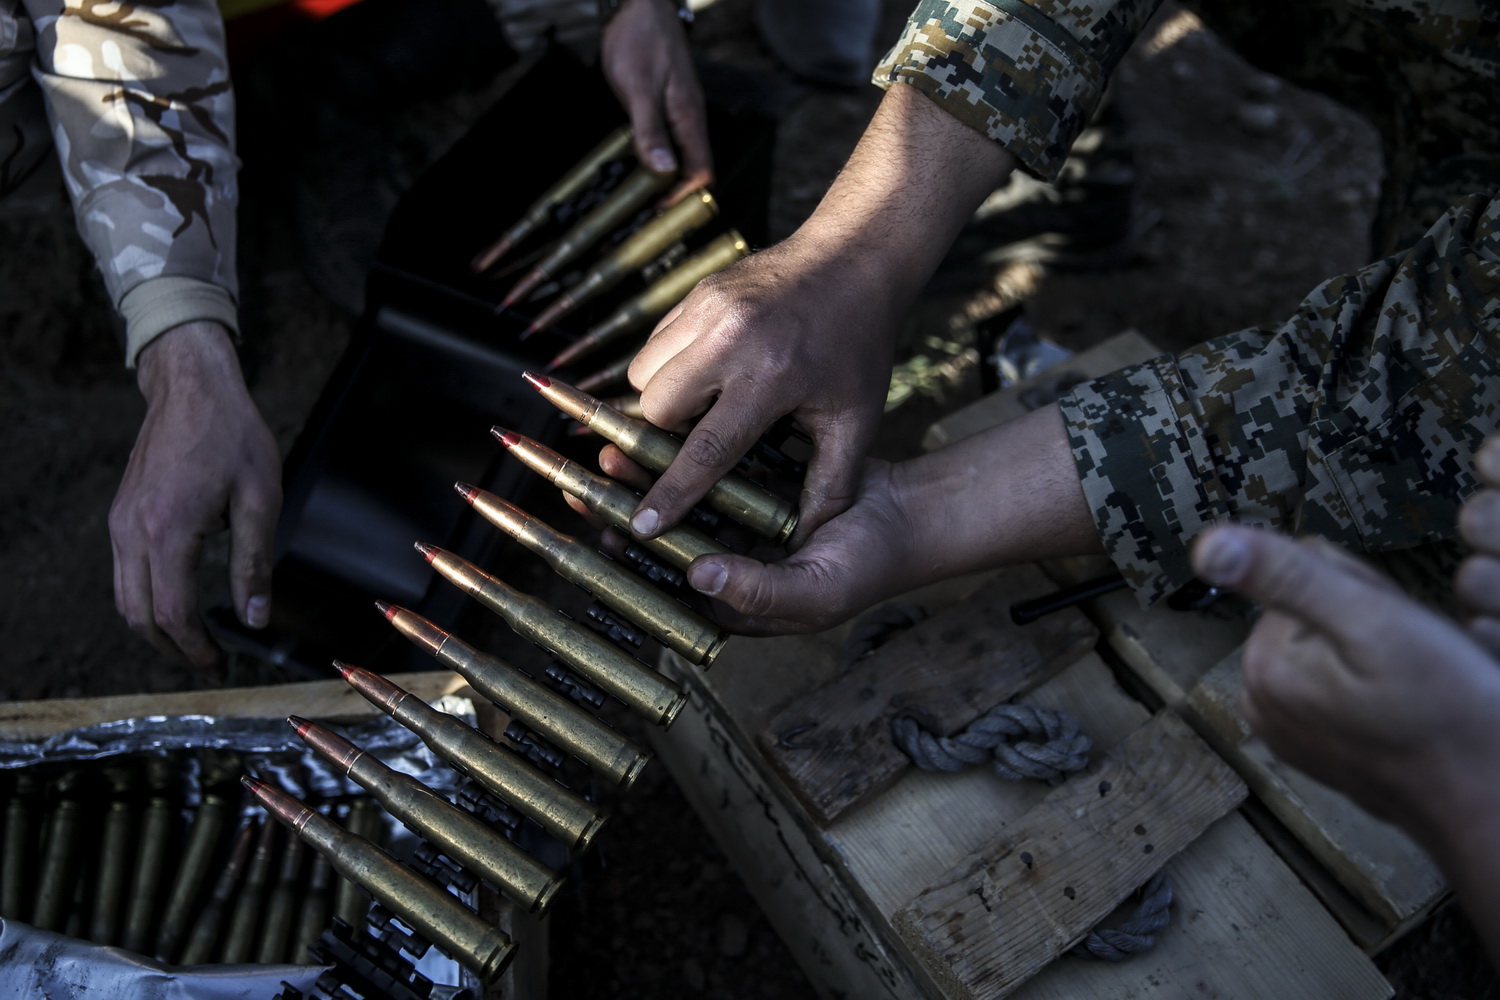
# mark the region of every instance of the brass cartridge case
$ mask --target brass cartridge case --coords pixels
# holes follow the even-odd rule
[[[501,307],[508,307],[528,294],[540,284],[586,252],[672,184],[673,178],[640,168],[625,178],[615,190],[569,229],[543,258],[506,294]]]
[[[728,267],[749,254],[749,244],[737,231],[730,231],[712,241],[700,252],[684,261],[651,284],[648,288],[624,303],[612,314],[563,351],[546,366],[548,371],[573,363],[579,359],[627,336],[648,327],[678,304],[703,279]]]
[[[239,964],[250,960],[253,953],[265,901],[266,892],[274,864],[274,850],[276,842],[276,823],[262,822],[255,849],[247,868],[245,878],[235,898],[221,951],[221,960],[227,964]]]
[[[296,832],[311,846],[325,856],[340,875],[358,884],[405,923],[488,984],[498,979],[513,955],[514,945],[505,934],[465,907],[458,899],[412,872],[381,849],[350,833],[289,795],[248,776],[241,780],[271,813]]]
[[[81,804],[68,793],[55,803],[48,820],[35,900],[31,921],[32,925],[44,930],[63,931],[68,919],[79,873],[79,853],[82,830],[83,812]]]
[[[582,278],[542,313],[531,326],[529,332],[536,332],[548,327],[580,306],[609,291],[628,275],[645,267],[683,237],[711,221],[718,213],[718,204],[709,192],[701,189],[687,195],[643,226],[611,252],[592,265]]]
[[[289,944],[296,920],[297,887],[303,859],[303,842],[298,838],[290,838],[282,851],[278,871],[266,904],[254,960],[261,964],[273,964],[291,959]]]
[[[558,693],[539,684],[493,656],[486,655],[422,617],[407,610],[377,601],[377,607],[402,634],[469,681],[476,690],[500,706],[515,719],[588,764],[603,777],[628,789],[649,760],[651,755]]]
[[[306,890],[301,902],[295,934],[293,961],[304,962],[311,960],[310,950],[330,923],[330,892],[333,876],[331,867],[323,856],[315,853],[308,878]]]
[[[119,923],[130,873],[130,844],[134,819],[129,802],[117,799],[110,802],[104,817],[99,859],[89,936],[91,941],[104,945],[116,945],[119,931]]]
[[[151,948],[162,874],[165,868],[175,814],[168,798],[158,795],[148,799],[141,820],[124,926],[123,947],[144,954]]]
[[[632,131],[623,125],[607,136],[532,203],[518,220],[505,230],[498,242],[474,260],[474,269],[482,271],[493,265],[510,249],[544,226],[548,222],[553,207],[562,204],[582,191],[604,165],[627,154],[631,149]]]
[[[543,522],[494,495],[463,483],[455,487],[481,514],[545,560],[556,572],[588,591],[642,627],[664,645],[694,663],[707,665],[717,656],[730,636],[701,616],[586,545],[547,526]]]
[[[604,406],[598,399],[548,376],[527,372],[524,378],[561,411],[613,443],[631,458],[655,472],[664,471],[678,454],[682,443],[678,438],[644,420],[630,418]],[[711,488],[704,498],[705,504],[776,542],[785,541],[796,528],[797,512],[795,505],[732,471]]]
[[[174,963],[187,931],[189,922],[195,915],[201,890],[208,877],[208,872],[229,813],[229,804],[222,796],[210,793],[204,795],[188,833],[181,859],[170,888],[156,942],[156,956],[165,961]]]
[[[581,500],[590,511],[615,528],[629,533],[629,521],[640,501],[640,496],[618,482],[592,472],[585,467],[530,439],[502,428],[494,427],[490,431],[514,456],[553,485]],[[700,555],[729,553],[726,547],[692,527],[676,527],[640,544],[670,564],[684,570]]]
[[[518,591],[453,554],[419,542],[415,546],[442,575],[500,616],[515,632],[545,649],[591,684],[618,698],[633,710],[664,727],[670,726],[687,700],[679,685],[627,654],[593,630],[561,614],[544,601]]]
[[[531,817],[567,845],[582,850],[588,846],[605,821],[604,815],[591,803],[541,773],[518,754],[498,744],[459,719],[435,709],[384,678],[356,667],[334,662],[345,678],[360,694],[412,731],[442,758],[526,816]]]
[[[368,900],[355,883],[340,878],[335,887],[333,907],[334,915],[356,930],[363,928],[369,908]],[[345,827],[350,834],[372,842],[377,840],[380,821],[375,803],[365,799],[358,799],[351,804],[345,820]]]
[[[216,880],[208,901],[197,915],[180,960],[181,965],[193,965],[211,963],[218,953],[217,948],[230,905],[255,843],[256,822],[245,821],[236,835],[230,855]]]
[[[532,912],[545,912],[562,879],[477,818],[459,808],[411,776],[392,769],[327,728],[293,716],[288,719],[303,740],[320,755],[368,791],[389,812],[453,860]]]
[[[0,861],[0,917],[11,920],[29,921],[31,913],[31,889],[38,835],[38,804],[36,800],[37,783],[33,775],[24,771],[18,775],[13,795],[6,807],[3,849],[3,857]]]

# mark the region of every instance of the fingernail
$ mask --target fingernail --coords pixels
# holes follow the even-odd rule
[[[676,159],[671,150],[663,147],[659,147],[648,151],[647,156],[647,165],[652,170],[659,173],[675,171],[677,167]]]
[[[727,581],[727,570],[721,565],[715,562],[703,562],[693,566],[689,573],[689,581],[695,590],[709,596],[715,596],[722,590]]]
[[[638,512],[632,517],[630,522],[632,530],[637,534],[643,536],[651,536],[657,528],[660,520],[657,512],[653,509],[647,508]]]
[[[266,627],[269,621],[270,597],[263,595],[256,595],[248,599],[245,606],[245,620],[247,625],[252,628],[259,629]]]
[[[1197,546],[1193,562],[1201,577],[1211,584],[1222,585],[1234,585],[1241,581],[1250,564],[1250,552],[1242,536],[1232,529],[1216,531],[1204,537]]]

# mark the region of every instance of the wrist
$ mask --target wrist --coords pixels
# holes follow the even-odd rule
[[[213,383],[222,387],[230,379],[230,384],[244,385],[232,335],[222,324],[212,321],[192,321],[169,329],[152,340],[141,352],[137,360],[137,384],[148,402],[154,402],[177,387],[189,383]]]

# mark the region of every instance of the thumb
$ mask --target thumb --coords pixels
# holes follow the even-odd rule
[[[736,632],[757,633],[780,633],[815,631],[832,625],[848,616],[840,614],[836,590],[824,565],[795,557],[775,564],[765,564],[749,557],[731,554],[713,554],[699,557],[689,568],[688,581],[695,590],[719,601],[736,613],[728,623]]]
[[[634,136],[635,149],[640,163],[653,173],[668,174],[678,171],[678,162],[670,137],[666,119],[659,95],[642,89],[637,83],[636,92],[632,93],[628,102],[628,112]]]

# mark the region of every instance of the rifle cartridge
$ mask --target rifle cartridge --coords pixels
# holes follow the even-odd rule
[[[593,630],[570,619],[541,600],[518,591],[453,554],[419,541],[415,546],[443,576],[500,616],[516,633],[542,647],[588,681],[660,726],[669,727],[687,701],[680,687],[644,663],[628,655]]]
[[[673,308],[703,279],[726,268],[750,253],[749,243],[736,231],[731,230],[712,241],[702,250],[659,278],[639,294],[624,303],[612,314],[547,363],[546,370],[554,370],[649,326]]]
[[[162,873],[165,867],[175,816],[170,802],[165,796],[154,795],[148,800],[143,813],[124,925],[123,947],[144,955],[151,945]]]
[[[505,230],[497,242],[474,260],[473,267],[480,272],[492,266],[511,249],[547,223],[554,207],[567,201],[583,190],[604,165],[625,155],[631,150],[632,132],[628,126],[621,126],[607,136],[532,203],[518,220]]]
[[[283,851],[278,871],[266,904],[254,960],[260,964],[275,964],[292,958],[288,953],[289,939],[294,930],[298,879],[302,868],[303,844],[300,838],[290,837]]]
[[[237,964],[249,961],[253,953],[274,861],[273,851],[275,846],[277,825],[269,822],[262,822],[254,851],[246,871],[245,878],[235,899],[221,951],[221,961],[226,964]]]
[[[326,858],[315,851],[306,890],[301,902],[295,934],[295,951],[291,959],[295,962],[306,962],[312,960],[310,950],[329,924],[330,912],[329,894],[333,878],[332,870]]]
[[[514,953],[514,944],[502,931],[489,925],[452,895],[409,870],[377,846],[345,831],[295,798],[247,775],[242,781],[269,812],[299,834],[312,847],[324,855],[339,874],[363,887],[382,905],[489,985],[499,978]]]
[[[587,251],[673,183],[673,176],[655,174],[641,167],[623,180],[620,185],[565,233],[545,256],[504,297],[500,308],[506,308],[527,295],[540,284]]]
[[[474,816],[457,807],[412,776],[396,771],[326,727],[292,716],[287,720],[318,754],[368,791],[385,809],[452,859],[532,912],[545,913],[562,879]]]
[[[214,961],[225,918],[242,874],[250,858],[255,841],[256,822],[247,819],[236,834],[229,857],[216,879],[208,901],[197,915],[179,964],[186,965],[205,964]]]
[[[523,377],[558,409],[619,447],[626,455],[655,472],[664,471],[678,454],[682,443],[676,437],[644,420],[628,417],[605,406],[595,397],[547,376],[527,371]],[[796,528],[798,512],[793,504],[732,471],[711,488],[704,498],[704,503],[775,542],[784,542]]]
[[[61,797],[57,800],[47,821],[45,841],[31,923],[42,930],[63,931],[69,916],[79,874],[79,859],[83,817],[82,805],[74,796],[73,778],[67,775],[57,783]]]
[[[116,945],[119,931],[119,922],[129,878],[130,842],[133,831],[133,818],[130,802],[116,797],[109,804],[104,817],[89,939],[95,943],[105,945]],[[117,792],[123,794],[123,790],[117,788]]]
[[[482,515],[544,559],[556,572],[598,597],[652,634],[659,642],[696,664],[709,665],[722,649],[730,636],[692,610],[639,578],[635,574],[573,538],[552,529],[543,522],[494,495],[460,482],[456,488]]]
[[[618,482],[592,472],[582,465],[528,438],[500,427],[492,427],[491,432],[509,452],[550,483],[582,501],[590,511],[612,526],[629,534],[629,521],[640,501],[640,496]],[[679,526],[639,543],[683,571],[700,555],[729,553],[727,548],[694,528]]]
[[[34,867],[37,836],[37,781],[33,774],[23,770],[18,774],[13,794],[6,807],[3,858],[0,862],[0,917],[11,920],[29,921],[31,894],[31,873]]]
[[[378,600],[375,606],[407,638],[470,682],[476,690],[503,708],[511,716],[569,753],[576,755],[604,777],[626,789],[633,784],[651,755],[558,693],[548,689],[497,658],[480,652],[421,616]]]
[[[356,930],[363,929],[370,906],[365,895],[354,882],[346,879],[339,879],[335,887],[333,907],[334,915]],[[367,799],[358,799],[351,803],[344,825],[348,833],[372,842],[378,840],[380,821],[375,803]]]
[[[365,698],[416,734],[439,756],[523,814],[534,819],[567,846],[585,850],[606,820],[596,807],[540,772],[520,756],[455,717],[437,710],[379,675],[335,661],[345,680]]]
[[[198,900],[229,813],[229,804],[221,795],[207,792],[203,797],[188,833],[181,859],[170,888],[156,942],[156,956],[164,961],[175,962],[190,920],[195,914]]]
[[[687,195],[647,223],[589,269],[580,281],[571,287],[531,324],[527,333],[535,333],[548,327],[580,306],[615,287],[629,274],[645,267],[683,237],[711,221],[718,214],[718,206],[711,193],[701,189]]]
[[[631,351],[605,367],[588,374],[578,380],[576,386],[581,391],[594,392],[624,381],[628,378],[628,371],[638,351]]]

